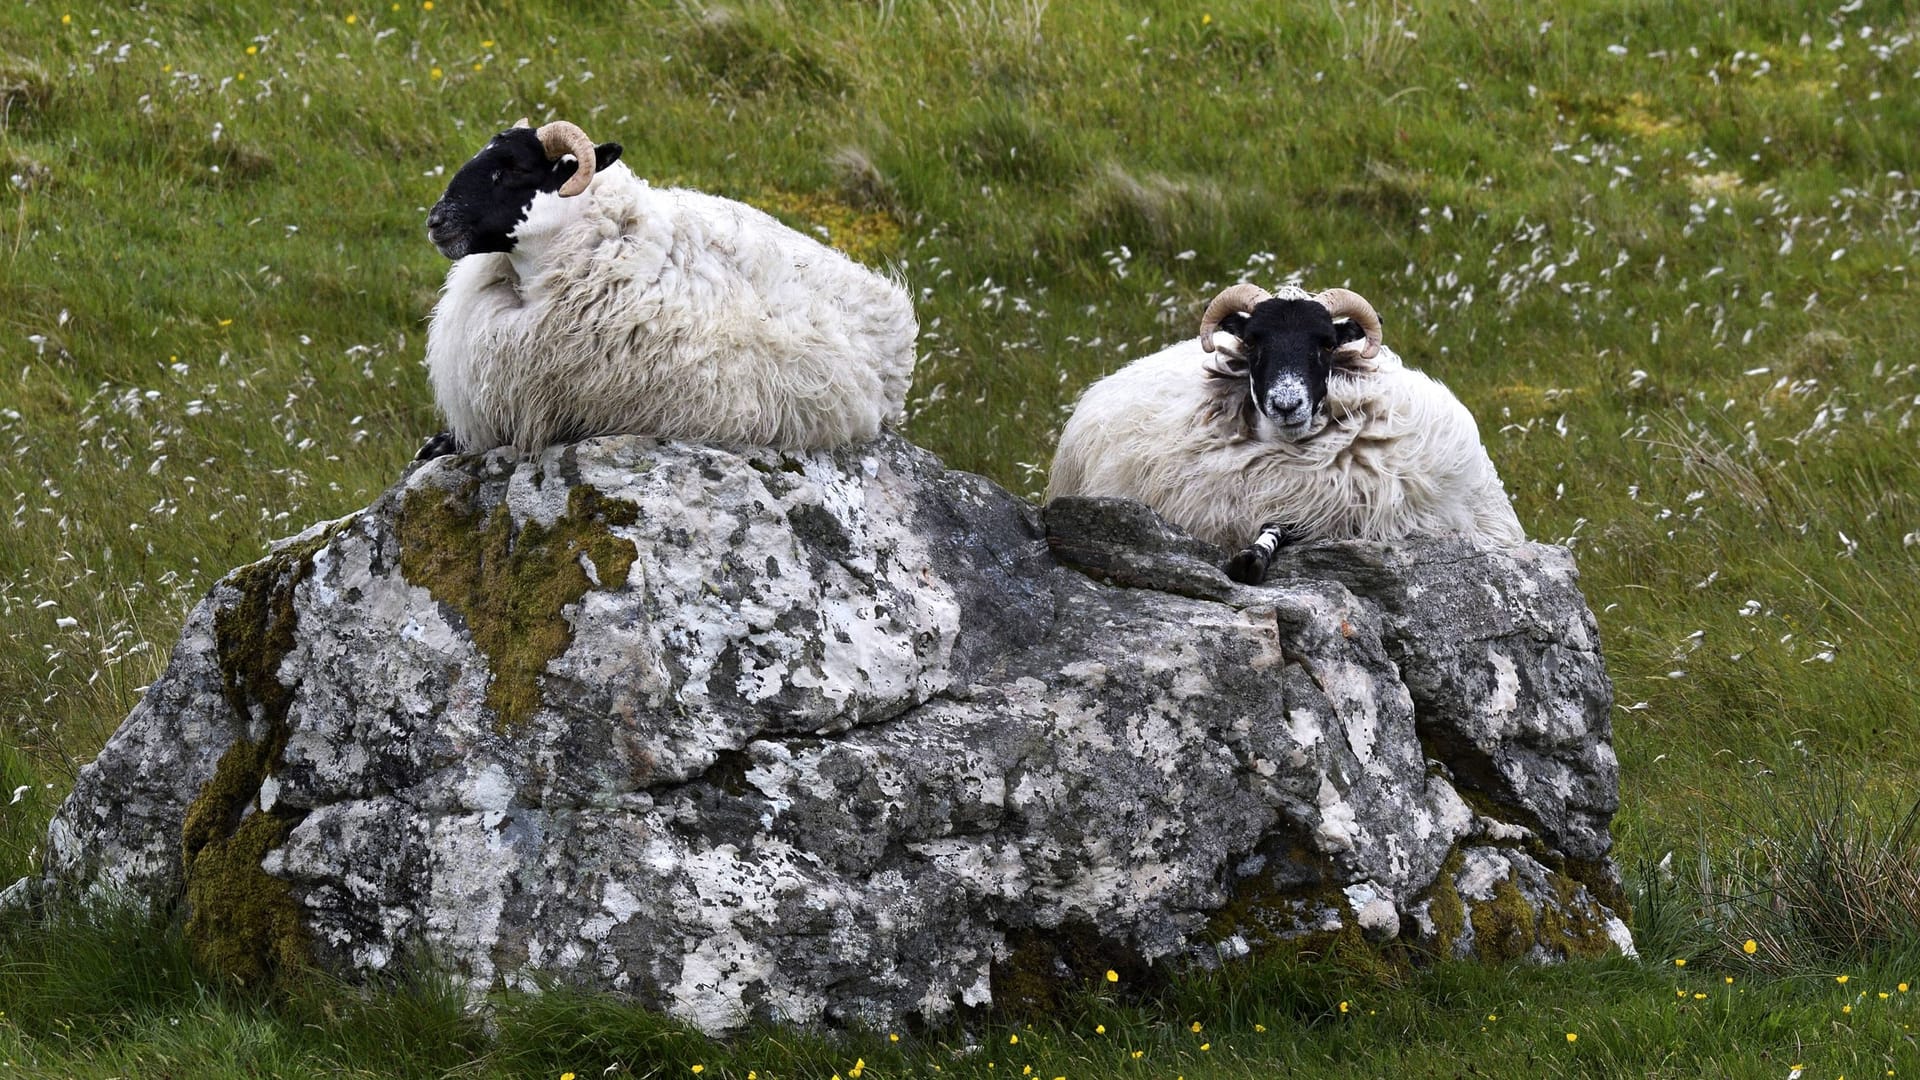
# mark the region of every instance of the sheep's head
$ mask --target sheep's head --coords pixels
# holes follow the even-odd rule
[[[428,236],[442,254],[454,260],[473,253],[513,251],[516,230],[525,220],[536,196],[547,193],[569,198],[583,192],[595,172],[617,161],[623,148],[617,143],[594,144],[578,126],[559,120],[533,130],[524,119],[513,127],[498,134],[454,174],[441,198],[433,206],[427,218]]]
[[[1379,316],[1365,299],[1345,289],[1334,289],[1312,296],[1295,287],[1284,287],[1277,296],[1249,283],[1228,287],[1211,302],[1202,320],[1200,338],[1203,349],[1216,355],[1207,372],[1216,377],[1247,380],[1251,399],[1267,432],[1283,440],[1297,442],[1316,436],[1329,422],[1325,402],[1329,380],[1337,373],[1354,374],[1369,370],[1382,342]],[[1216,341],[1215,332],[1231,335],[1232,341]]]

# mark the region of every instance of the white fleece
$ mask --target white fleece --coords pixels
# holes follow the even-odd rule
[[[1232,551],[1250,544],[1263,522],[1281,521],[1303,534],[1300,539],[1347,538],[1389,540],[1418,535],[1457,534],[1495,547],[1522,543],[1526,538],[1468,411],[1443,385],[1406,366],[1384,346],[1367,374],[1334,373],[1327,384],[1327,427],[1303,442],[1291,443],[1264,432],[1246,379],[1211,378],[1204,372],[1208,357],[1194,338],[1138,360],[1087,389],[1062,433],[1046,495],[1119,496],[1143,501],[1197,537]]]
[[[705,442],[810,449],[861,441],[900,417],[914,367],[917,320],[903,285],[741,203],[683,189],[656,189],[618,162],[599,172],[580,196],[536,195],[511,254],[473,254],[454,263],[429,327],[426,355],[434,393],[462,451],[510,444],[522,451],[598,434],[629,433]]]

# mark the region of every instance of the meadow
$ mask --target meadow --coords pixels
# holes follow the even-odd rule
[[[1272,960],[1141,990],[1098,986],[1062,1015],[936,1031],[706,1041],[613,1000],[559,992],[468,1011],[431,976],[368,990],[322,982],[262,996],[196,973],[174,930],[123,920],[0,923],[0,1076],[1073,1077],[1465,1076],[1858,1077],[1917,1073],[1920,969],[1920,428],[1920,14],[1893,0],[1634,0],[1249,3],[747,0],[734,4],[423,0],[106,4],[28,1],[0,8],[0,885],[35,870],[47,820],[91,756],[162,668],[184,613],[219,576],[309,523],[352,512],[394,481],[436,421],[421,362],[425,322],[445,270],[422,224],[451,169],[519,117],[574,119],[645,176],[746,200],[906,278],[920,302],[923,352],[905,433],[949,462],[1036,497],[1065,411],[1092,379],[1193,330],[1200,304],[1235,280],[1356,288],[1380,309],[1390,344],[1465,400],[1532,536],[1575,551],[1615,683],[1623,806],[1614,826],[1643,956],[1542,969]]]

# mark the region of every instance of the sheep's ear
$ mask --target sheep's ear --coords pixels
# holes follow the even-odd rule
[[[601,143],[595,147],[595,166],[596,172],[605,169],[619,159],[623,150],[621,144],[614,142]]]
[[[1250,365],[1241,336],[1245,331],[1250,318],[1245,312],[1232,312],[1223,317],[1212,337],[1214,349],[1205,362],[1205,372],[1213,378],[1244,379],[1250,371]]]
[[[1374,360],[1360,356],[1367,344],[1366,331],[1354,320],[1342,320],[1334,324],[1336,340],[1335,365],[1338,369],[1351,372],[1369,372],[1376,369]]]
[[[1336,347],[1343,348],[1355,342],[1364,343],[1366,338],[1365,331],[1354,319],[1344,319],[1333,324],[1336,338]]]
[[[1232,312],[1224,316],[1216,329],[1213,340],[1217,358],[1213,366],[1218,370],[1235,374],[1243,374],[1250,368],[1243,343],[1243,336],[1251,317],[1246,312]]]

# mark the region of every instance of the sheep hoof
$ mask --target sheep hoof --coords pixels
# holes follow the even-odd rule
[[[1238,583],[1253,585],[1261,583],[1270,564],[1270,560],[1262,559],[1259,553],[1253,548],[1248,548],[1233,556],[1227,564],[1225,570],[1230,579]]]
[[[453,432],[443,431],[428,438],[415,456],[415,461],[427,461],[458,452]]]

